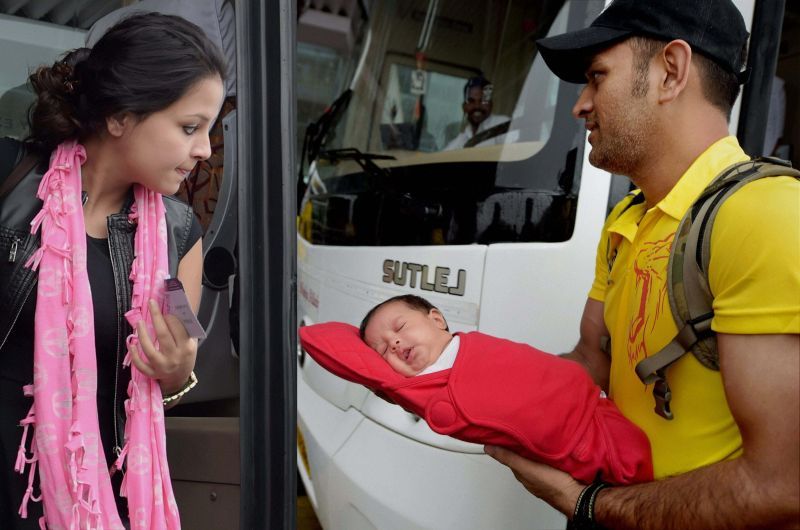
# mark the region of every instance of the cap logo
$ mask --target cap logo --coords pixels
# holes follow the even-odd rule
[[[488,84],[483,88],[482,97],[482,102],[483,104],[487,104],[491,102],[492,98],[493,89],[493,85],[492,84]]]
[[[610,2],[602,9],[600,15],[614,5],[617,1],[618,0],[613,0]]]

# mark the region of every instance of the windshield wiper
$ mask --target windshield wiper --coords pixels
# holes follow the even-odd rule
[[[340,149],[335,149],[318,151],[318,159],[325,159],[335,164],[342,160],[353,160],[358,163],[365,172],[372,176],[380,178],[388,178],[389,174],[387,170],[376,165],[372,160],[396,160],[396,157],[390,155],[362,152],[356,148],[344,148]]]
[[[339,122],[350,101],[353,91],[348,88],[329,106],[317,120],[308,124],[305,133],[299,161],[297,191],[298,210],[307,186],[304,173],[306,162],[310,164],[317,158],[330,130]]]

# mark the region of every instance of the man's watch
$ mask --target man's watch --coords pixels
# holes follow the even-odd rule
[[[594,518],[594,511],[595,503],[598,492],[604,488],[609,487],[609,484],[600,481],[596,481],[583,489],[578,498],[571,522],[571,524],[567,527],[571,530],[605,530],[603,526],[598,524]]]

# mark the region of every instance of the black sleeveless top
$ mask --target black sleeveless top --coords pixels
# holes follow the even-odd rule
[[[22,476],[13,469],[22,432],[18,422],[27,415],[33,400],[23,396],[22,387],[32,382],[33,368],[33,346],[36,293],[35,288],[25,303],[7,342],[0,351],[0,530],[39,530],[38,519],[41,515],[41,503],[28,502],[28,519],[21,519],[17,513],[27,484],[28,468]],[[114,387],[119,388],[118,399],[125,397],[130,375],[130,369],[116,370],[123,358],[117,359],[117,328],[109,323],[121,321],[125,316],[118,314],[115,287],[108,240],[87,237],[87,267],[94,310],[95,341],[97,360],[97,404],[100,432],[107,463],[111,465],[114,460]],[[190,249],[202,236],[201,224],[194,218],[185,249]],[[127,515],[126,503],[118,494],[122,473],[117,473],[112,479],[120,514]],[[38,494],[38,486],[33,491]]]

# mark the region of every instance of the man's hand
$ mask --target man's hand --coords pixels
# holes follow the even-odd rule
[[[729,406],[742,434],[743,454],[739,457],[702,467],[681,475],[646,483],[604,489],[595,503],[595,517],[599,524],[616,529],[695,529],[724,530],[753,528],[800,529],[800,494],[798,441],[800,429],[800,383],[800,337],[796,335],[731,335],[719,333],[717,337],[720,354],[720,366]],[[510,468],[527,490],[570,516],[582,486],[566,474],[539,463],[529,461],[507,450],[487,447],[486,452]]]
[[[578,482],[568,474],[544,464],[527,459],[509,450],[494,446],[485,446],[484,451],[490,456],[510,468],[516,478],[529,492],[543,500],[566,515],[569,519],[574,511],[579,496],[585,485]]]

